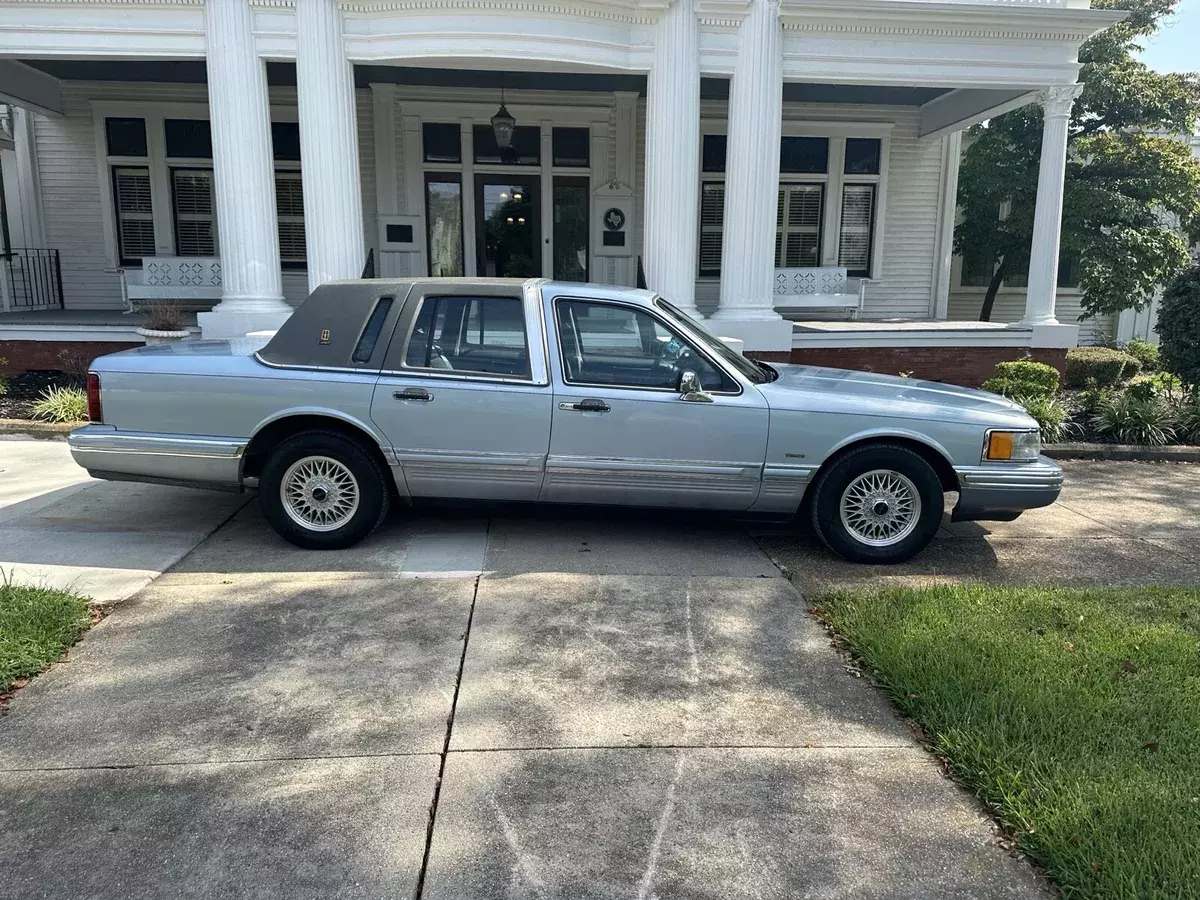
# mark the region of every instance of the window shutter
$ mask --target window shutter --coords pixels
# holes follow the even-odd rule
[[[872,233],[874,218],[877,186],[873,184],[849,184],[844,187],[839,245],[839,265],[846,268],[850,275],[866,277],[870,272],[872,252]]]
[[[281,261],[303,263],[306,259],[306,243],[303,213],[303,196],[301,174],[297,171],[278,171],[276,175],[276,194],[278,229]]]
[[[213,178],[211,170],[172,170],[173,197],[177,256],[216,256],[216,237],[213,195]]]
[[[699,270],[702,275],[718,275],[721,267],[723,215],[725,184],[717,182],[708,182],[703,184],[701,198],[701,222]]]
[[[151,186],[148,168],[121,167],[114,169],[114,191],[118,228],[119,252],[122,259],[135,259],[155,255],[156,250],[151,199]]]

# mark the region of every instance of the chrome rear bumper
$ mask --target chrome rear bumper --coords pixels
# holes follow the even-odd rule
[[[184,435],[167,435],[139,432],[121,432],[112,426],[89,424],[70,433],[68,440],[73,459],[95,477],[116,480],[142,481],[231,490],[241,489],[240,466],[246,443],[245,439]]]
[[[952,514],[952,521],[991,520],[1007,521],[1017,518],[1024,510],[1048,506],[1056,501],[1061,491],[1063,476],[1062,468],[1046,457],[1040,457],[1036,462],[996,464],[965,467],[956,467],[959,483],[959,500]]]

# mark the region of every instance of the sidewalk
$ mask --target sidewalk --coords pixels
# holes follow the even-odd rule
[[[249,495],[216,493],[161,486],[96,481],[72,462],[66,442],[0,435],[0,571],[15,581],[72,590],[105,604],[128,598],[187,554],[249,500]]]

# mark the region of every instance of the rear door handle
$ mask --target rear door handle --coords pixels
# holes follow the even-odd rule
[[[585,399],[575,403],[564,402],[559,404],[560,410],[567,411],[594,412],[604,413],[608,412],[612,409],[607,403],[602,400],[596,399]]]
[[[435,397],[429,392],[422,388],[407,388],[403,390],[394,392],[393,396],[395,400],[406,401],[410,400],[424,402],[431,402]]]

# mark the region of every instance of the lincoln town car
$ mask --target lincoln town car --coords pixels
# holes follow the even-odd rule
[[[735,516],[803,517],[830,549],[854,561],[885,563],[907,560],[931,542],[943,519],[948,494],[954,494],[954,520],[1008,520],[1058,498],[1063,473],[1041,454],[1038,426],[1018,405],[991,393],[909,378],[760,361],[741,355],[663,297],[640,289],[535,280],[455,279],[375,280],[328,283],[318,288],[269,340],[192,341],[134,349],[98,358],[89,375],[90,422],[69,436],[74,459],[96,477],[238,491],[255,487],[265,517],[284,539],[307,549],[345,548],[365,538],[393,508],[430,498],[720,510]]]

